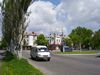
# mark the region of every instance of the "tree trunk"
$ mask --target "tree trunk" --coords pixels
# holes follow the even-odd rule
[[[22,57],[22,49],[18,50],[18,56],[17,54],[18,59],[21,59]]]
[[[9,49],[7,50],[11,52],[14,53],[15,50],[15,46],[12,40],[11,41],[7,49]]]
[[[81,43],[79,43],[79,47],[81,53],[82,50]]]
[[[22,54],[23,46],[23,41],[21,41],[21,44],[20,42],[19,47],[17,51],[17,55],[18,59],[21,59],[22,58]]]

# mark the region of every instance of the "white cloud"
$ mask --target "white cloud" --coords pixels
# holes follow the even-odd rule
[[[0,4],[2,1],[4,0],[0,0]]]
[[[0,37],[2,33],[1,28],[2,24],[1,21],[2,23],[1,18],[1,7],[0,10]]]
[[[0,37],[2,34],[1,28],[2,26],[2,18],[1,15],[2,17],[1,12],[1,5],[0,7]],[[0,4],[1,4],[3,0],[0,0]]]
[[[78,26],[82,26],[83,28],[83,26],[91,29],[94,30],[100,29],[100,0],[62,0],[62,4],[61,9],[65,10],[67,17],[67,23],[66,28],[69,28],[69,33],[72,29],[73,28],[74,28]]]
[[[65,13],[61,12],[60,7],[60,6],[57,7],[50,2],[48,1],[44,2],[46,1],[38,1],[36,2],[35,2],[29,7],[28,12],[32,11],[31,12],[31,13],[29,17],[30,23],[29,22],[29,27],[26,29],[29,31],[41,32],[47,34],[51,32],[59,32],[57,33],[61,32],[61,31],[63,28],[65,32],[66,31],[65,28],[63,21],[64,20],[60,20],[60,16],[65,16],[63,14]]]
[[[57,6],[53,5],[51,2],[47,1],[46,2],[44,1],[38,1],[32,4],[29,8],[29,11],[30,9],[32,13],[31,14],[29,18],[30,20],[30,24],[28,28],[28,31],[33,31],[45,33],[56,32],[61,32],[62,28],[64,30],[65,34],[66,34],[70,33],[72,29],[77,27],[78,26],[86,27],[91,29],[95,31],[96,30],[100,29],[100,14],[99,16],[100,12],[100,0],[62,0],[60,4]]]

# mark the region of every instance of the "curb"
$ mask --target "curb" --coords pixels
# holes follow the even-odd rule
[[[95,54],[53,54],[56,55],[66,56],[73,55],[97,55]]]

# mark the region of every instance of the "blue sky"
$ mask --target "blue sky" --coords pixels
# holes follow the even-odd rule
[[[43,0],[45,1],[49,1],[56,5],[60,4],[61,0]]]

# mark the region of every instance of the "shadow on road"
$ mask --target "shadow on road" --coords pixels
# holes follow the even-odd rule
[[[41,59],[35,60],[37,59],[28,58],[31,60],[37,62],[48,62],[48,61]]]

